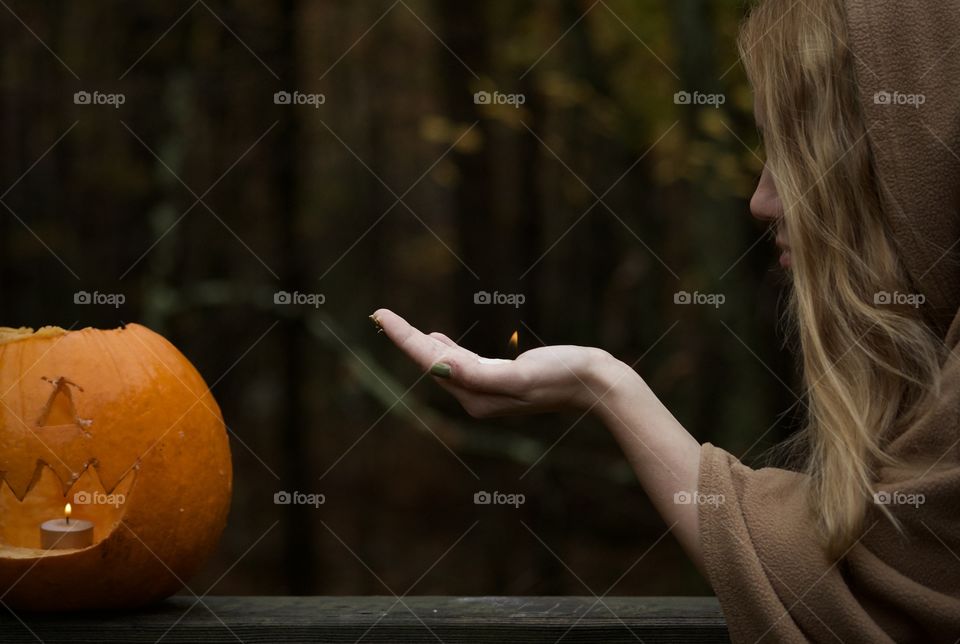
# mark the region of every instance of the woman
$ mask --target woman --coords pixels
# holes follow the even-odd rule
[[[699,443],[682,427],[635,372],[600,349],[571,346],[535,348],[508,362],[483,361],[439,332],[425,336],[389,310],[376,311],[374,318],[401,349],[477,417],[572,408],[593,410],[613,432],[654,505],[719,596],[734,641],[955,641],[960,635],[960,433],[960,316],[960,0],[765,0],[751,14],[740,35],[740,51],[755,92],[756,112],[768,159],[750,206],[754,216],[772,223],[792,285],[790,314],[798,333],[808,424],[797,441],[804,449],[805,468],[751,470],[719,447]],[[675,495],[694,491],[718,501],[712,504],[675,502]]]

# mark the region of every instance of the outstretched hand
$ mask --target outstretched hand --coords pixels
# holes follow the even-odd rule
[[[389,309],[379,309],[371,317],[403,352],[424,371],[428,371],[441,386],[455,396],[469,414],[478,418],[513,414],[536,413],[569,409],[587,409],[606,393],[595,377],[599,365],[610,357],[606,352],[595,348],[567,345],[541,347],[524,352],[513,361],[482,358],[439,332],[424,334]]]
[[[552,411],[564,409],[594,409],[619,442],[637,476],[666,522],[670,524],[683,547],[699,568],[703,570],[703,556],[699,541],[697,505],[675,503],[676,493],[697,489],[700,445],[662,404],[633,369],[599,349],[576,346],[546,346],[524,352],[514,360],[491,360],[478,356],[441,333],[424,334],[390,310],[380,309],[371,317],[394,343],[425,372],[429,372],[440,385],[455,396],[470,415],[480,417]]]

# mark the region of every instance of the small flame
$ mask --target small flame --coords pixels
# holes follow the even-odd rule
[[[72,507],[70,503],[69,502],[65,504],[64,513],[65,517],[69,522],[69,519],[72,513]]]
[[[512,350],[516,351],[518,348],[518,330],[515,330],[511,336],[509,340],[509,345]]]

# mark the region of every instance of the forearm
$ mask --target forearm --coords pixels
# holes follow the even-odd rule
[[[700,445],[673,416],[635,371],[623,363],[606,355],[590,367],[589,387],[599,398],[593,409],[616,438],[643,487],[666,523],[673,526],[673,533],[696,566],[703,572],[702,555],[699,540],[696,502],[679,503],[674,499],[677,493],[693,494],[697,491]]]

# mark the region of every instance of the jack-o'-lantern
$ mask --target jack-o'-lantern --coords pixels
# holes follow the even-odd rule
[[[225,525],[230,500],[232,473],[228,441],[221,413],[205,382],[186,358],[164,338],[142,326],[133,324],[117,329],[67,331],[49,326],[38,330],[0,328],[0,599],[11,607],[32,610],[63,610],[138,606],[167,597],[181,588],[214,548]],[[62,517],[69,502],[75,527],[85,520],[92,523],[92,543],[86,546],[50,549],[42,547],[41,524]]]

